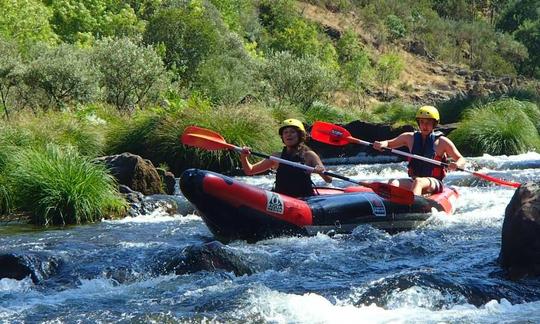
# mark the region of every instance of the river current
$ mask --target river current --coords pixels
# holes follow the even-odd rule
[[[53,262],[56,270],[44,278],[0,279],[0,323],[110,323],[174,323],[178,322],[263,323],[540,323],[540,279],[507,280],[497,262],[501,241],[501,230],[505,209],[515,190],[483,181],[466,172],[453,172],[448,175],[446,183],[458,189],[460,198],[454,215],[435,214],[419,229],[391,235],[368,226],[359,226],[349,235],[273,238],[252,244],[237,240],[222,247],[248,270],[238,273],[217,267],[198,271],[192,270],[180,274],[164,270],[172,258],[186,255],[186,251],[213,241],[213,236],[199,217],[193,214],[170,216],[158,210],[150,214],[89,225],[37,231],[28,226],[0,225],[0,254],[11,253]],[[473,158],[468,166],[497,177],[519,182],[536,181],[540,178],[540,154],[530,153],[514,156]],[[330,165],[330,170],[358,180],[381,181],[405,175],[405,163]],[[237,178],[243,181],[266,188],[272,187],[272,175]],[[33,263],[38,267],[46,267],[48,261]],[[334,181],[334,185],[342,187],[344,182]]]

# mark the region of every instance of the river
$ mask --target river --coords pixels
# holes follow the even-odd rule
[[[223,247],[241,262],[247,273],[239,274],[221,269],[193,271],[178,274],[165,271],[165,266],[172,258],[186,255],[186,250],[213,241],[213,236],[197,215],[168,215],[159,211],[136,217],[60,229],[38,230],[21,225],[0,226],[0,254],[13,253],[33,260],[43,277],[19,279],[0,279],[0,321],[7,323],[107,323],[111,322],[130,323],[196,323],[219,322],[226,323],[456,323],[540,323],[540,279],[526,279],[515,282],[506,280],[497,263],[505,208],[514,193],[513,189],[494,185],[478,179],[469,173],[453,172],[447,178],[447,184],[455,186],[461,195],[454,216],[435,214],[420,229],[391,235],[368,226],[357,227],[351,235],[275,238],[252,244],[236,241]],[[540,179],[540,154],[529,153],[510,157],[483,157],[470,159],[480,171],[491,170],[490,175],[518,182]],[[330,166],[330,170],[360,180],[383,180],[404,175],[405,163]],[[240,180],[269,188],[273,181],[271,176],[239,177]],[[345,186],[343,182],[336,181],[334,185]],[[52,265],[55,270],[48,272],[46,268]]]

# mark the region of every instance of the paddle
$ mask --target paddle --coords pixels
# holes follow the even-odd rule
[[[365,141],[352,137],[350,133],[343,127],[329,123],[318,121],[313,124],[311,132],[311,137],[316,140],[325,143],[338,146],[342,146],[351,143],[361,144],[367,146],[373,146],[373,143]],[[488,175],[472,171],[461,168],[457,168],[458,170],[470,173],[485,180],[493,182],[502,185],[504,185],[516,188],[522,185],[519,183],[496,178]],[[446,163],[421,156],[394,149],[384,148],[383,150],[404,156],[420,160],[440,166],[448,167],[448,163]]]
[[[185,145],[201,148],[208,150],[220,150],[227,149],[235,151],[239,153],[243,150],[241,147],[227,143],[220,134],[213,131],[195,126],[189,126],[184,131],[181,137],[181,142]],[[370,188],[377,194],[390,201],[398,204],[411,205],[414,201],[414,194],[409,190],[384,183],[376,182],[371,183],[354,180],[348,177],[324,170],[323,174],[356,184]],[[313,172],[314,168],[303,164],[294,162],[265,154],[257,152],[249,152],[253,155],[263,158],[272,160],[282,164],[286,164],[293,167],[303,169],[309,172]]]

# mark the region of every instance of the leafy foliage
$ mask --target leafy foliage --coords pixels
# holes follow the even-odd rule
[[[288,52],[278,52],[270,55],[263,69],[264,76],[272,94],[281,101],[285,100],[301,106],[307,111],[312,103],[318,99],[322,99],[335,87],[336,81],[336,76],[334,72],[323,65],[316,57],[308,56],[302,58],[296,57]]]
[[[404,68],[404,64],[401,58],[397,54],[391,53],[381,55],[377,64],[375,68],[375,78],[378,83],[381,87],[385,96],[388,96],[389,88],[399,77]]]
[[[98,75],[96,70],[90,61],[88,53],[84,50],[80,50],[72,45],[64,44],[57,47],[51,48],[40,46],[35,48],[36,57],[30,62],[24,75],[24,82],[31,87],[41,89],[46,95],[48,99],[48,103],[40,103],[45,107],[52,105],[56,107],[62,107],[70,103],[87,102],[95,98],[98,92]]]
[[[12,90],[21,80],[22,68],[22,62],[16,45],[11,42],[2,40],[0,37],[0,92],[1,106],[4,111],[5,118],[9,120],[9,112],[10,108],[8,106],[9,101]]]
[[[144,35],[144,41],[148,44],[163,45],[165,50],[163,59],[167,69],[171,70],[176,76],[176,78],[187,84],[194,79],[199,64],[211,53],[218,48],[221,35],[217,26],[217,22],[211,18],[207,9],[196,1],[192,1],[189,5],[178,7],[165,8],[156,13],[149,22]]]
[[[46,7],[42,1],[36,0],[0,0],[0,8],[2,8],[2,13],[0,16],[0,35],[8,39],[12,39],[21,45],[26,46],[33,42],[40,41],[50,43],[56,43],[57,39],[56,35],[52,30],[49,20],[52,14],[49,8]]]
[[[144,29],[144,23],[138,19],[133,9],[129,5],[117,0],[50,0],[50,7],[53,13],[52,22],[55,32],[60,36],[63,41],[71,43],[91,43],[94,39],[102,37],[115,37],[129,36],[134,37],[141,34]]]
[[[217,53],[210,56],[199,66],[197,75],[192,88],[203,93],[207,97],[215,104],[220,105],[234,105],[238,103],[249,95],[253,96],[256,92],[258,63],[244,50],[240,39],[230,34],[221,53]]]
[[[101,82],[105,89],[105,95],[108,102],[114,105],[121,111],[132,111],[136,105],[142,105],[156,100],[159,94],[168,84],[169,80],[161,59],[153,48],[149,46],[139,46],[127,38],[123,38],[115,40],[108,39],[98,42],[95,51],[96,58],[100,64],[100,68],[102,73],[102,78]]]

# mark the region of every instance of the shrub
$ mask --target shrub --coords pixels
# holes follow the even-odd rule
[[[337,53],[332,43],[326,35],[320,32],[319,26],[305,19],[296,11],[294,2],[290,0],[263,0],[260,5],[260,15],[263,26],[266,26],[269,32],[267,48],[266,52],[289,52],[298,57],[311,56],[317,57],[323,64],[329,68],[337,68]]]
[[[0,36],[15,40],[20,45],[25,46],[31,43],[38,41],[53,43],[57,42],[57,36],[52,30],[49,20],[51,16],[51,12],[43,2],[38,0],[13,0],[5,1],[0,2],[1,13],[0,18]]]
[[[102,84],[105,88],[106,97],[108,102],[114,105],[121,111],[126,111],[131,112],[135,105],[144,105],[157,99],[158,95],[168,84],[168,75],[159,56],[154,49],[148,46],[140,46],[126,38],[114,40],[108,39],[98,42],[95,51],[96,56],[99,62],[102,75]]]
[[[97,221],[124,212],[126,206],[124,201],[118,193],[115,181],[107,172],[104,166],[92,163],[89,159],[81,156],[73,149],[49,145],[45,150],[27,149],[23,150],[15,157],[12,165],[13,169],[9,181],[12,187],[14,204],[19,211],[30,213],[32,223],[39,225],[55,225],[78,224]]]
[[[135,37],[141,34],[144,29],[144,22],[138,19],[133,9],[122,1],[106,0],[83,1],[73,0],[54,0],[49,2],[54,15],[51,20],[55,32],[61,37],[63,41],[71,43],[85,43],[103,37],[117,37],[128,36]]]
[[[465,115],[463,120],[458,128],[449,135],[464,154],[469,155],[480,155],[484,153],[495,155],[508,155],[524,153],[530,150],[540,150],[540,137],[536,128],[525,112],[520,102],[513,100],[503,100],[470,110]]]
[[[375,77],[377,81],[383,90],[384,96],[388,96],[389,88],[399,77],[404,68],[404,63],[398,54],[389,53],[381,55],[377,64],[375,68]]]
[[[279,52],[271,55],[263,68],[263,74],[270,87],[271,93],[280,101],[286,100],[296,105],[301,105],[306,111],[315,100],[326,98],[324,97],[335,88],[337,78],[333,71],[323,66],[319,60],[312,56],[308,56],[301,58],[296,57],[288,52]]]
[[[389,32],[389,37],[392,41],[393,40],[399,39],[405,37],[406,33],[406,29],[405,26],[400,18],[395,15],[392,14],[387,16],[385,20],[385,24]]]
[[[40,88],[47,96],[48,102],[41,103],[42,107],[52,105],[58,108],[65,107],[68,103],[87,102],[93,100],[98,95],[98,73],[90,61],[90,57],[85,50],[79,49],[72,45],[63,44],[55,48],[49,48],[42,46],[33,49],[37,55],[33,61],[29,63],[27,70],[24,75],[24,81],[32,88]]]
[[[244,49],[241,40],[232,35],[228,36],[222,53],[212,55],[199,66],[196,80],[194,81],[193,88],[201,92],[215,104],[228,105],[233,105],[237,104],[248,95],[253,95],[256,90],[255,72],[258,68],[257,64]]]
[[[260,28],[257,17],[256,8],[253,1],[245,0],[210,0],[214,6],[218,9],[221,14],[223,20],[227,25],[231,31],[235,32],[243,36],[249,37],[255,30]]]
[[[17,47],[14,43],[6,41],[0,38],[0,95],[1,105],[4,111],[5,118],[9,120],[9,115],[10,109],[8,104],[13,88],[21,81],[21,77],[23,65]]]
[[[291,118],[298,118],[304,114],[301,108],[284,101],[282,102],[275,102],[275,101],[268,104],[271,111],[272,118],[278,122]]]
[[[176,8],[168,8],[160,10],[149,22],[144,35],[144,43],[157,45],[162,44],[165,49],[163,60],[167,68],[175,73],[176,79],[180,80],[183,84],[187,84],[195,78],[197,69],[200,63],[211,53],[215,50],[218,45],[220,36],[217,22],[209,17],[208,12],[205,8],[196,1],[192,1],[189,5]]]

